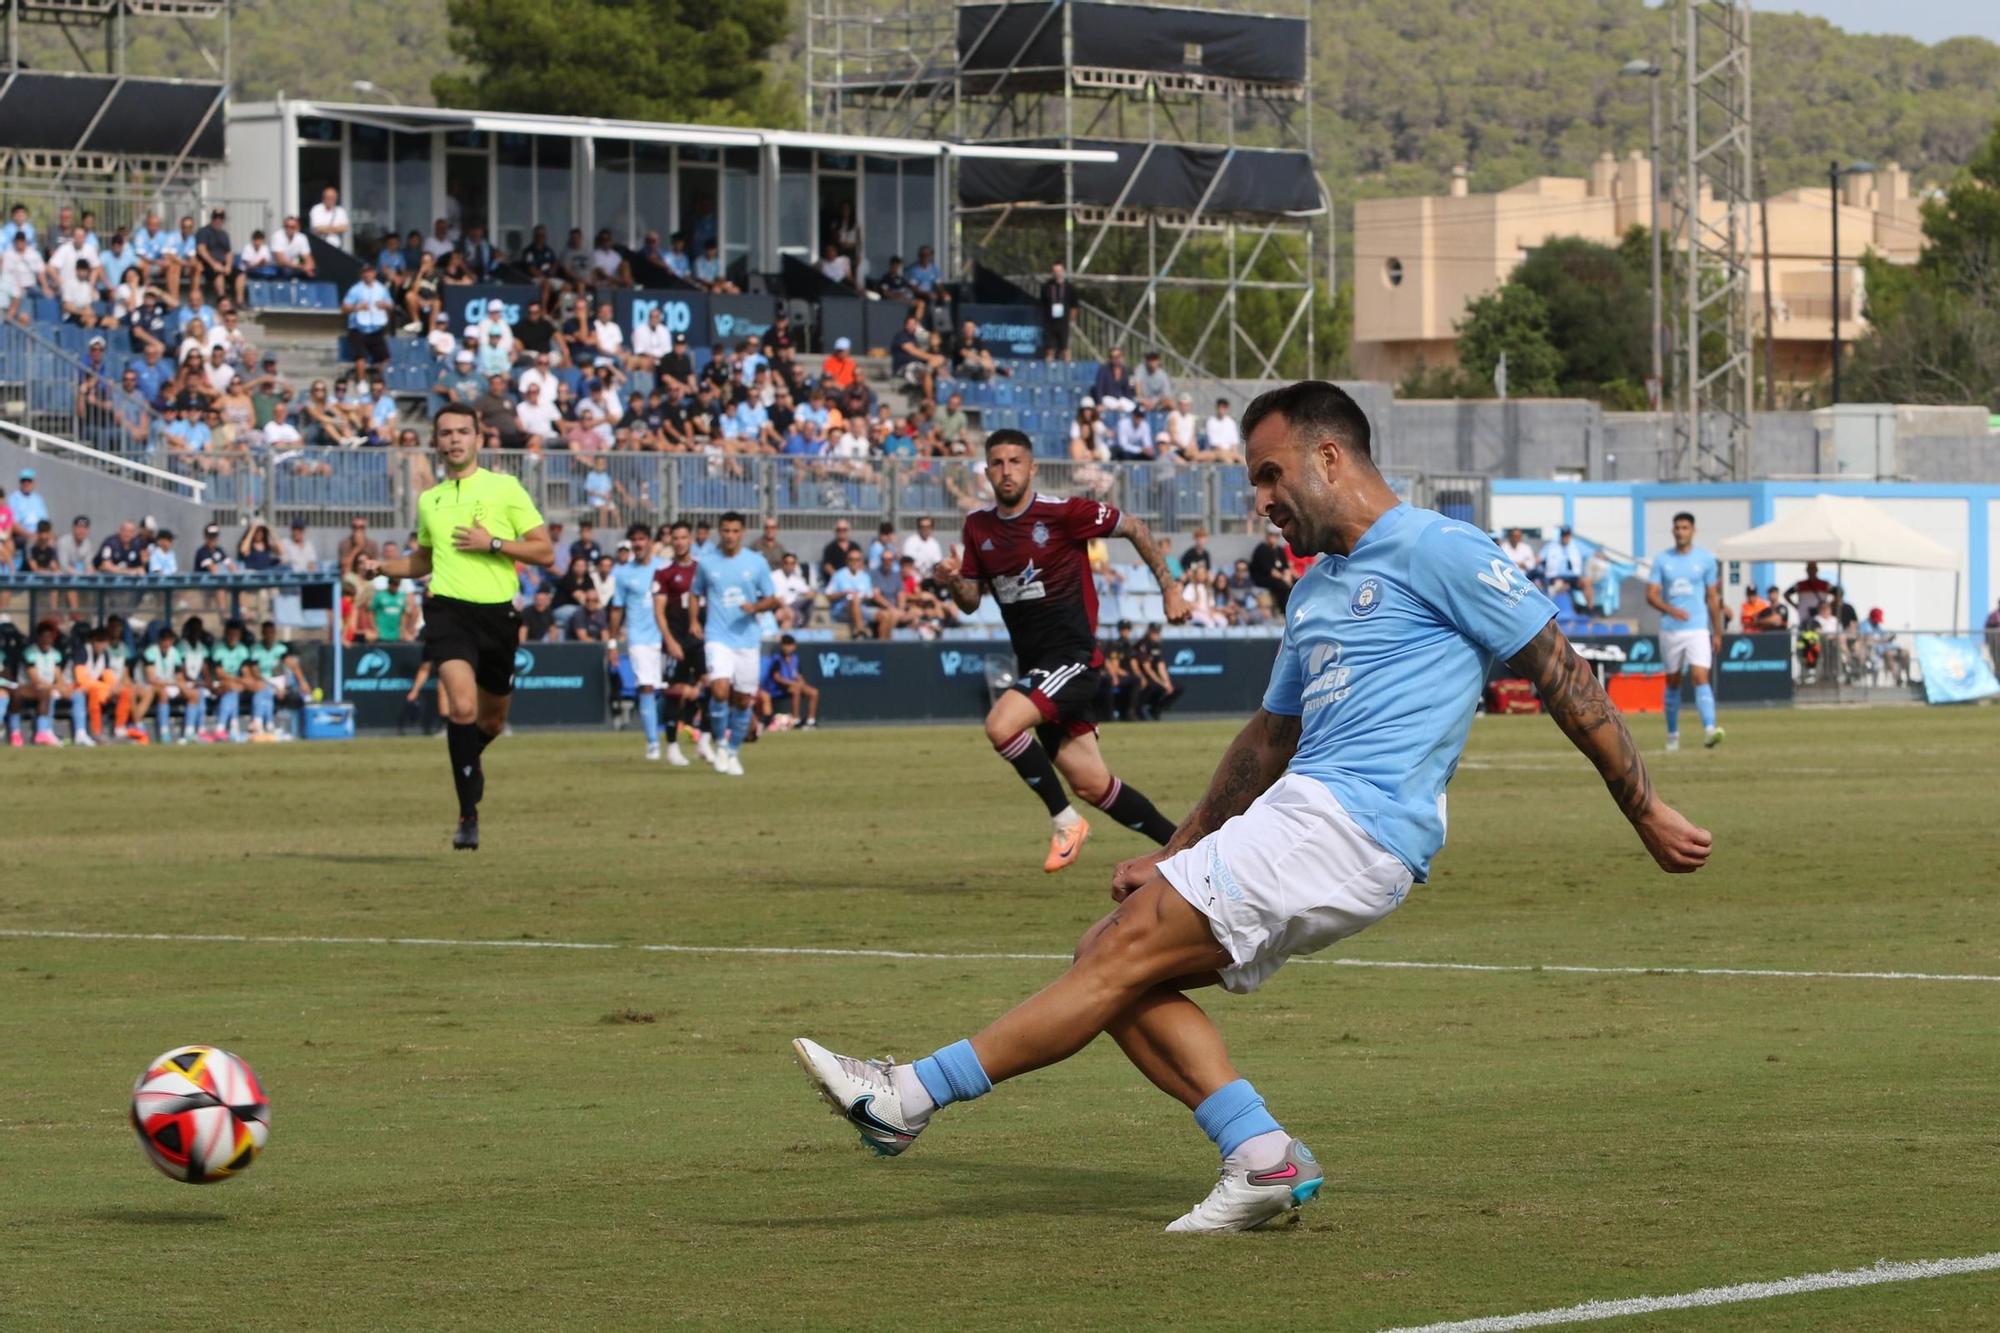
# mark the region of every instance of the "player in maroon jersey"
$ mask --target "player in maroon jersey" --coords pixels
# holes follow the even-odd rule
[[[698,565],[692,550],[692,532],[686,521],[678,521],[667,532],[673,560],[653,575],[653,607],[663,633],[663,651],[675,664],[666,689],[669,699],[675,701],[665,712],[671,735],[665,756],[672,766],[686,766],[689,762],[679,748],[679,734],[683,724],[694,730],[698,756],[707,761],[712,752],[707,732],[701,729],[707,713],[703,689],[703,654],[699,630],[698,599],[691,591]]]
[[[1103,662],[1096,635],[1098,602],[1087,555],[1088,541],[1103,536],[1127,537],[1160,584],[1166,619],[1178,623],[1188,617],[1177,583],[1144,521],[1096,500],[1045,496],[1034,491],[1035,461],[1029,437],[1014,429],[992,431],[985,442],[986,476],[997,503],[967,515],[962,534],[962,557],[939,562],[931,576],[967,614],[975,611],[989,586],[998,601],[1017,658],[1018,681],[995,702],[984,723],[995,748],[1043,800],[1055,826],[1044,870],[1053,874],[1074,862],[1089,834],[1089,824],[1069,805],[1058,772],[1077,796],[1104,810],[1116,821],[1164,844],[1176,829],[1145,796],[1110,773],[1098,747],[1095,708]]]

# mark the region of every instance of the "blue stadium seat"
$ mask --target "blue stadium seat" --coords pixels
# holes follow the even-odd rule
[[[398,335],[390,338],[389,343],[392,363],[421,363],[428,365],[435,359],[427,342],[423,337]]]
[[[58,323],[61,318],[60,302],[56,298],[44,296],[30,296],[31,319],[36,323]]]

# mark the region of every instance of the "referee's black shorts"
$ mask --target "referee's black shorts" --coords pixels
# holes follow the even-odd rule
[[[478,603],[434,595],[426,598],[422,634],[424,660],[428,662],[465,661],[473,667],[477,689],[492,696],[512,693],[514,661],[520,639],[521,615],[510,603]]]

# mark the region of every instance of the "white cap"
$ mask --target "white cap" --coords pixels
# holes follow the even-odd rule
[[[834,345],[834,351],[849,351],[852,345],[851,341],[847,336],[841,336],[836,339]]]
[[[489,312],[500,312],[504,311],[504,303],[498,298],[489,299],[486,307]]]
[[[462,349],[455,354],[455,361],[460,364],[471,364],[474,359],[472,352],[468,350]]]
[[[1082,398],[1078,404],[1079,408],[1096,408],[1096,400],[1092,397],[1087,395]]]

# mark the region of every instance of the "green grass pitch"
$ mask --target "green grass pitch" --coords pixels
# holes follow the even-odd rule
[[[2000,1249],[2000,986],[1988,982],[1288,966],[1257,996],[1209,999],[1242,1068],[1327,1167],[1329,1187],[1296,1228],[1218,1242],[1164,1237],[1159,1229],[1207,1191],[1214,1155],[1184,1110],[1148,1088],[1108,1042],[942,1117],[904,1159],[878,1163],[811,1097],[786,1048],[802,1032],[848,1052],[914,1057],[970,1031],[1054,974],[1057,961],[638,950],[637,944],[1061,955],[1106,907],[1109,867],[1140,840],[1102,828],[1075,870],[1044,877],[1042,812],[973,727],[780,734],[748,750],[744,781],[643,763],[635,736],[513,736],[490,751],[484,851],[454,857],[442,740],[171,751],[0,752],[0,929],[280,937],[295,943],[0,937],[0,1028],[16,1074],[0,1084],[0,1326],[25,1330],[198,1324],[205,1329],[801,1328],[1385,1328]],[[1999,710],[1732,714],[1722,749],[1660,755],[1658,719],[1636,723],[1663,793],[1717,835],[1712,866],[1689,879],[1656,874],[1587,766],[1544,718],[1481,719],[1451,794],[1451,840],[1429,885],[1337,955],[1354,960],[2000,974]],[[123,1118],[130,1082],[156,1053],[189,1041],[226,1045],[253,1065],[273,1100],[272,1144],[246,1177],[206,1189],[173,1184],[146,1167]],[[1623,1320],[1622,1329],[2000,1328],[2000,1277],[1990,1273]],[[1109,727],[1113,764],[1177,817],[1204,786],[1231,724]],[[601,950],[304,941],[306,937],[615,943]]]

